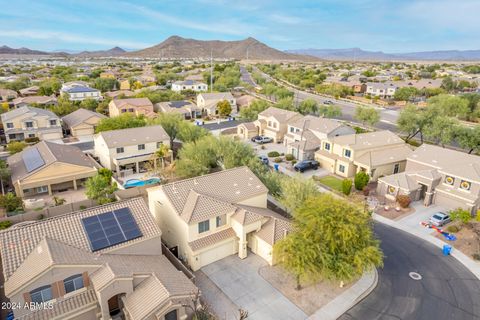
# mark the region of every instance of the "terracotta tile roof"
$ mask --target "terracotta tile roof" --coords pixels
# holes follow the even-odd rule
[[[194,178],[188,179],[159,186],[173,206],[177,214],[181,215],[186,205],[191,205],[188,201],[193,201],[195,197],[189,195],[192,190],[199,194],[213,198],[227,203],[234,204],[248,198],[269,192],[268,190],[249,168],[243,166],[240,167],[222,171]],[[211,217],[216,215],[213,209]]]
[[[398,144],[404,144],[405,142],[399,137],[393,133],[387,130],[383,131],[379,131],[358,134],[354,134],[337,136],[333,138],[334,143],[339,145],[346,146],[354,150],[359,150],[378,147],[389,145]]]
[[[14,105],[16,105],[22,103],[32,104],[34,103],[41,104],[45,104],[55,102],[57,102],[57,98],[53,96],[28,96],[26,97],[21,97],[17,98],[12,101]]]
[[[233,228],[228,228],[226,229],[198,239],[188,243],[188,244],[192,250],[193,251],[197,251],[203,248],[208,247],[222,241],[232,238],[236,237],[236,234]]]
[[[293,120],[298,119],[302,116],[300,114],[296,112],[278,108],[274,107],[270,107],[259,113],[259,116],[266,117],[274,117],[278,121],[282,123],[285,123],[289,121],[295,121]]]
[[[387,148],[382,150],[378,150],[367,152],[359,157],[356,158],[354,162],[362,164],[370,167],[375,166],[383,165],[401,161],[405,161],[409,155],[413,152],[407,144],[392,148]]]
[[[116,99],[111,102],[116,108],[121,108],[125,106],[142,107],[151,107],[153,111],[153,105],[151,101],[147,98],[128,98],[126,99]]]
[[[188,223],[194,223],[206,220],[213,216],[217,216],[233,212],[236,210],[236,207],[227,202],[208,196],[204,195],[198,193],[193,190],[191,190],[187,198],[186,203],[180,216],[181,216],[184,221]]]
[[[268,220],[256,234],[259,238],[271,245],[274,245],[278,241],[284,238],[289,232],[293,230],[293,227],[290,221],[284,219],[274,218],[273,217]]]
[[[105,253],[117,248],[147,239],[156,237],[160,237],[161,233],[143,199],[141,198],[135,198],[66,214],[39,221],[33,221],[27,224],[19,226],[14,226],[4,231],[0,232],[0,250],[3,267],[4,276],[7,281],[13,274],[25,261],[29,255],[45,237],[91,253],[89,242],[81,221],[83,218],[126,207],[130,208],[133,216],[143,236],[114,246],[97,251],[96,253]]]
[[[35,117],[37,116],[50,118],[55,119],[59,119],[59,117],[54,113],[48,110],[29,106],[25,106],[18,108],[5,113],[1,114],[1,117],[2,121],[7,121],[15,118],[19,116],[24,114],[29,113],[33,116],[30,117]]]
[[[23,320],[59,320],[64,319],[66,314],[84,310],[90,306],[94,306],[97,305],[97,298],[94,290],[90,289],[82,292],[69,297],[57,300],[53,305],[53,309],[41,309],[34,312],[29,313],[23,316],[14,319]]]
[[[145,319],[162,303],[168,299],[169,295],[164,285],[160,282],[158,278],[154,276],[150,276],[138,285],[133,293],[129,295],[125,302],[125,307],[131,319]]]
[[[97,117],[103,119],[108,117],[93,111],[81,108],[67,115],[62,118],[63,123],[67,125],[68,127],[72,127],[77,125],[91,118],[92,117]]]
[[[308,115],[296,120],[288,124],[302,130],[305,125],[305,129],[307,129],[327,134],[344,125],[339,122],[335,120]]]
[[[149,126],[133,128],[114,130],[102,132],[98,134],[105,140],[105,142],[109,148],[142,144],[152,142],[159,142],[167,140],[169,141],[171,139],[161,125],[156,125],[154,126]]]

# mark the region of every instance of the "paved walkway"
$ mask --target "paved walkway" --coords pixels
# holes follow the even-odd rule
[[[234,255],[227,257],[204,267],[200,270],[209,277],[225,294],[234,304],[249,312],[248,320],[299,320],[307,318],[306,314],[269,283],[259,275],[258,269],[266,265],[266,261],[254,254],[250,253],[246,259],[241,259]],[[222,314],[218,314],[222,320]],[[223,304],[219,301],[215,303]],[[211,303],[216,300],[210,300]],[[218,306],[212,306],[213,309]]]

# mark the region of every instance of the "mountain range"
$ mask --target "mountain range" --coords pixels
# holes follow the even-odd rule
[[[109,57],[118,56],[148,58],[156,58],[177,59],[210,58],[210,54],[217,59],[241,59],[264,60],[289,60],[318,61],[319,59],[332,60],[384,61],[420,60],[453,61],[471,61],[480,60],[480,50],[468,50],[464,51],[456,50],[433,51],[398,53],[387,53],[380,51],[367,51],[359,48],[337,49],[303,49],[282,51],[271,47],[251,37],[239,41],[203,40],[189,39],[176,36],[171,36],[164,41],[151,47],[135,51],[127,51],[119,47],[115,47],[108,50],[90,51],[84,51],[76,53],[66,50],[59,52],[48,52],[23,48],[15,49],[4,45],[0,47],[0,54],[15,55],[44,55],[78,57]]]
[[[314,56],[321,59],[332,60],[348,60],[371,61],[391,61],[402,60],[449,61],[465,61],[480,60],[480,50],[453,50],[433,51],[398,53],[385,53],[381,51],[368,51],[357,48],[349,48],[347,49],[309,49],[287,50],[288,53],[307,55]]]

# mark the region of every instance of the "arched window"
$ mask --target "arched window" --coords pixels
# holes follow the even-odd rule
[[[82,274],[76,274],[78,275],[74,275],[65,279],[64,278],[64,283],[65,293],[69,293],[75,291],[84,287],[83,277]]]
[[[46,285],[33,290],[30,293],[32,303],[33,302],[39,303],[46,302],[53,299],[51,287],[50,285]]]

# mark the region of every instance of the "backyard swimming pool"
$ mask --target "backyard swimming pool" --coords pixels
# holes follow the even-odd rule
[[[149,185],[153,185],[158,183],[161,181],[160,178],[150,178],[146,180],[134,179],[127,180],[123,185],[125,189],[142,186]]]

